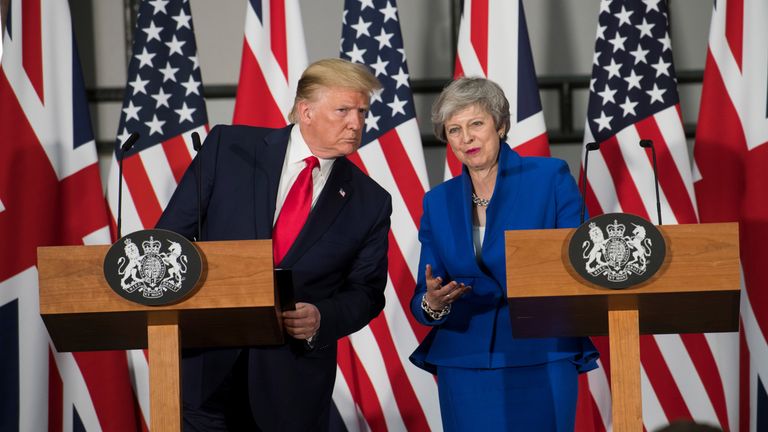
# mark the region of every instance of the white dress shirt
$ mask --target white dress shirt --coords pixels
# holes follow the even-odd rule
[[[273,222],[273,227],[276,222],[283,205],[288,194],[299,174],[306,166],[305,158],[313,156],[301,133],[299,125],[295,125],[291,131],[287,147],[280,178],[277,194],[275,212]],[[331,170],[332,166],[335,159],[323,159],[318,157],[319,164],[319,168],[315,168],[312,173],[313,186],[312,209],[324,187]]]

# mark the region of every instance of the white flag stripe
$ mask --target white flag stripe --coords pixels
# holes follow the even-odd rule
[[[488,56],[487,61],[488,77],[500,85],[504,90],[506,98],[510,101],[511,129],[516,131],[523,124],[518,124],[518,84],[518,55],[500,55],[498,54],[511,51],[510,47],[519,47],[519,32],[518,28],[519,14],[519,2],[507,0],[488,0],[488,17],[497,16],[507,18],[503,20],[488,19],[488,27],[487,50]]]
[[[129,233],[144,228],[134,203],[129,189],[123,180],[122,185],[122,200],[121,217],[122,221],[121,234]],[[109,173],[109,181],[107,185],[107,193],[109,210],[116,224],[118,216],[118,196],[120,182],[119,179],[119,166],[116,158],[113,152],[112,161]]]
[[[244,36],[261,70],[267,85],[271,90],[271,95],[285,117],[293,103],[293,99],[289,95],[289,85],[281,68],[271,49],[270,20],[265,19],[266,25],[259,20],[255,12],[248,3]],[[262,1],[262,17],[269,17],[269,1]]]
[[[598,359],[598,368],[587,373],[588,385],[591,390],[592,396],[600,415],[603,426],[607,432],[612,432],[612,407],[611,400],[610,385],[602,361]]]
[[[397,134],[409,158],[411,166],[416,173],[422,187],[425,191],[429,190],[429,183],[423,149],[421,142],[419,127],[416,119],[412,118],[396,127]],[[399,167],[393,167],[394,170]]]
[[[156,198],[161,208],[165,208],[176,188],[177,184],[162,145],[155,145],[143,150],[135,156],[140,158],[147,176],[149,180]]]
[[[588,171],[586,174],[587,180],[589,185],[593,191],[600,207],[605,213],[621,211],[616,198],[618,194],[612,181],[608,181],[611,177],[604,159],[599,151],[591,151],[589,157]],[[585,125],[585,133],[584,144],[595,141],[587,124]],[[586,151],[582,151],[581,160],[582,172],[584,165],[584,160],[586,156]]]
[[[678,387],[691,414],[698,421],[715,424],[720,424],[713,405],[692,360],[681,339],[680,335],[674,334],[667,334],[654,336],[671,374]]]
[[[406,313],[411,313],[402,308],[390,280],[388,280],[385,296],[388,307],[384,311],[387,320],[387,324],[397,350],[400,361],[403,365],[407,376],[429,425],[434,430],[441,428],[441,420],[438,400],[433,396],[437,394],[437,387],[434,377],[415,366],[409,360],[409,356],[417,347],[419,343],[410,326]]]
[[[471,36],[471,25],[470,14],[465,12],[472,10],[472,0],[466,0],[463,5],[465,13],[462,14],[457,44],[457,56],[460,61],[463,72],[465,76],[485,76],[482,67],[475,51],[471,43],[470,34]]]
[[[729,423],[728,428],[733,431],[738,430],[738,422],[739,378],[738,374],[739,368],[739,336],[737,332],[731,333],[710,333],[704,334],[713,356],[719,375],[719,382],[723,387],[727,413]]]
[[[682,179],[690,201],[692,205],[698,221],[698,213],[697,204],[693,187],[690,159],[684,131],[682,123],[676,107],[670,107],[654,115],[668,149],[674,161],[676,169]]]
[[[744,35],[750,35],[743,38],[743,78],[748,85],[741,85],[742,91],[748,91],[750,95],[745,95],[743,101],[742,121],[745,131],[748,149],[752,150],[768,141],[768,119],[766,115],[765,97],[755,97],[751,95],[768,95],[768,71],[766,67],[768,63],[768,52],[765,48],[766,41],[768,41],[768,30],[765,25],[766,17],[768,17],[768,2],[762,1],[745,1],[744,6]]]
[[[340,368],[337,366],[335,383],[332,396],[344,424],[348,432],[366,432],[371,430],[366,422],[364,417],[355,403],[346,381]]]
[[[377,342],[370,328],[367,326],[359,331],[349,336],[351,342],[354,348],[366,370],[381,405],[381,407],[388,430],[393,431],[407,431],[394,398],[394,391],[389,380],[383,358],[378,346]]]
[[[284,110],[286,114],[293,104],[293,95],[295,95],[298,81],[307,65],[307,57],[305,45],[304,29],[302,23],[300,8],[297,0],[290,0],[285,2],[286,36],[287,43],[288,77],[288,89],[284,94],[288,96],[288,100],[285,106],[280,105]]]
[[[643,423],[646,430],[651,431],[659,428],[668,424],[669,422],[663,409],[649,380],[644,368],[641,367],[641,388],[642,410]]]

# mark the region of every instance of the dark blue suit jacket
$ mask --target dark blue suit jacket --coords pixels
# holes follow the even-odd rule
[[[314,350],[296,349],[303,344],[289,343],[282,346],[250,348],[248,373],[250,400],[256,421],[265,430],[317,430],[327,426],[318,424],[330,405],[336,367],[336,340],[363,327],[383,309],[387,270],[388,233],[390,224],[391,198],[387,192],[345,158],[337,158],[328,179],[301,232],[279,266],[293,269],[296,301],[314,304],[320,311],[321,323]],[[201,162],[203,231],[203,240],[271,239],[278,186],[291,128],[271,129],[240,126],[216,126],[210,132],[196,160]],[[182,362],[184,403],[199,406],[211,395],[231,369],[241,350],[235,349],[187,351]],[[190,238],[197,232],[197,193],[193,163],[185,174],[156,227],[172,230]]]
[[[597,352],[588,338],[513,339],[506,293],[506,274],[503,231],[514,230],[576,227],[579,223],[580,195],[564,161],[552,158],[522,157],[502,142],[496,183],[491,201],[487,208],[486,229],[482,249],[482,263],[476,260],[472,238],[472,185],[466,167],[461,175],[438,186],[425,195],[419,234],[421,249],[417,286],[411,301],[411,309],[418,322],[434,327],[410,358],[415,364],[434,373],[437,365],[470,368],[489,368],[534,365],[570,357],[584,370],[594,369]],[[472,289],[454,303],[450,314],[438,321],[430,320],[421,308],[421,300],[426,290],[424,273],[426,264],[431,264],[434,276],[441,276],[446,283],[452,280],[470,285]]]

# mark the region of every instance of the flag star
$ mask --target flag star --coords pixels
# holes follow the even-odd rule
[[[199,68],[199,63],[198,56],[196,55],[192,56],[189,56],[188,58],[192,63],[192,70],[195,70]]]
[[[604,33],[607,27],[608,26],[602,26],[598,24],[597,31],[597,39],[603,39],[605,38]]]
[[[126,129],[122,129],[124,130],[119,134],[118,133],[117,139],[121,144],[125,142],[130,136],[131,134],[128,133]]]
[[[620,27],[625,24],[627,25],[631,25],[629,18],[633,13],[632,11],[627,11],[626,9],[622,4],[621,11],[613,15],[619,19],[619,27]]]
[[[671,50],[671,41],[668,33],[665,33],[664,37],[660,39],[659,40],[659,41],[662,45],[662,52],[664,52],[668,50]]]
[[[599,127],[598,132],[603,131],[601,130],[606,129],[611,130],[610,121],[612,120],[613,116],[606,116],[605,112],[601,112],[601,116],[598,118],[593,120]]]
[[[595,51],[593,54],[593,64],[595,65],[599,65],[599,58],[602,53],[599,51]]]
[[[670,75],[668,70],[672,63],[664,62],[662,58],[659,58],[659,61],[655,64],[651,64],[651,68],[652,66],[656,71],[656,77],[663,75],[671,76]]]
[[[364,64],[365,62],[363,58],[363,55],[366,51],[366,49],[360,49],[355,45],[357,44],[353,44],[352,50],[346,53],[349,57],[351,62]]]
[[[602,99],[602,105],[604,106],[609,102],[611,103],[615,103],[614,96],[617,91],[618,90],[612,90],[606,83],[606,85],[603,91],[597,93]]]
[[[397,10],[388,0],[386,7],[378,11],[384,15],[383,20],[384,24],[385,23],[390,19],[395,20],[393,21],[398,21],[397,14]]]
[[[135,80],[129,83],[130,86],[133,87],[133,91],[132,95],[136,95],[138,93],[142,93],[146,94],[146,90],[145,87],[149,81],[150,80],[142,80],[140,74],[137,73]]]
[[[611,58],[611,64],[607,66],[603,66],[603,70],[604,69],[609,73],[608,80],[615,76],[618,77],[620,76],[619,71],[622,65],[621,63],[616,63],[614,58]]]
[[[148,122],[145,122],[145,125],[150,128],[149,136],[150,136],[156,133],[163,134],[162,127],[166,122],[158,119],[155,113],[152,120]]]
[[[160,33],[163,29],[162,27],[157,27],[151,19],[150,24],[148,28],[144,28],[141,30],[147,34],[147,42],[151,42],[154,38],[161,42]]]
[[[662,95],[666,92],[666,89],[659,89],[656,83],[654,83],[653,88],[653,89],[645,92],[651,97],[651,102],[650,100],[651,105],[655,100],[661,103],[664,103]]]
[[[378,120],[382,117],[378,116],[374,116],[372,112],[370,111],[369,110],[365,120],[366,128],[366,132],[368,132],[372,130],[372,129],[379,130],[378,124]]]
[[[646,13],[650,12],[652,10],[659,12],[658,3],[662,0],[642,0],[643,2],[646,6]]]
[[[401,101],[400,102],[399,98],[395,95],[392,102],[387,104],[391,109],[392,111],[392,115],[393,117],[398,113],[405,115],[405,110],[403,109],[405,105],[406,105],[408,101],[407,100]]]
[[[402,85],[406,85],[404,86],[409,87],[409,85],[408,81],[409,75],[404,72],[402,66],[399,70],[398,74],[392,75],[391,78],[395,80],[397,82],[396,89],[398,89]]]
[[[342,20],[342,24],[346,25],[347,23],[346,21],[346,17],[349,11],[346,8],[343,12]]]
[[[628,95],[625,99],[625,102],[619,105],[623,110],[623,116],[625,117],[630,114],[631,114],[636,117],[635,106],[639,104],[637,102],[633,102],[629,99]]]
[[[656,24],[648,23],[645,17],[643,17],[643,21],[642,24],[635,25],[635,26],[640,32],[640,37],[641,39],[644,35],[645,36],[652,38],[652,36],[653,38],[651,30],[655,25]]]
[[[382,88],[375,90],[372,93],[371,98],[370,100],[372,105],[374,102],[378,102],[383,103],[383,100],[381,96],[384,90],[385,89]]]
[[[172,19],[176,21],[177,25],[176,30],[178,30],[184,27],[191,30],[190,22],[192,17],[186,14],[183,7],[178,15],[172,17]]]
[[[184,102],[181,109],[177,109],[173,110],[179,115],[179,123],[183,123],[185,121],[193,122],[192,114],[196,111],[196,108],[189,108],[185,102]]]
[[[613,47],[613,51],[614,53],[618,51],[619,50],[625,50],[624,46],[625,40],[626,42],[627,37],[621,37],[621,36],[618,31],[613,39],[608,40],[608,41]]]
[[[405,62],[406,60],[406,54],[404,48],[398,48],[397,51],[401,54],[402,58],[402,61]]]
[[[169,57],[176,53],[183,56],[183,51],[182,53],[181,47],[187,42],[185,41],[179,41],[176,36],[175,34],[170,42],[165,42],[169,49]]]
[[[380,35],[374,37],[379,43],[379,50],[380,50],[385,46],[392,48],[392,46],[390,42],[390,40],[394,35],[394,33],[386,33],[383,27],[382,28],[380,34]]]
[[[163,75],[163,83],[169,80],[176,82],[176,78],[175,75],[179,68],[175,68],[171,67],[170,61],[168,61],[165,67],[159,70]]]
[[[161,106],[169,107],[168,101],[172,94],[166,94],[162,88],[160,88],[158,92],[150,96],[156,100],[156,110]]]
[[[596,82],[597,81],[596,78],[592,78],[590,81],[590,85],[589,87],[591,92],[595,92],[594,85]]]
[[[362,34],[363,35],[370,37],[369,28],[372,23],[370,22],[365,22],[362,17],[359,17],[358,23],[350,26],[356,30],[356,38],[360,38]]]
[[[373,0],[359,0],[361,4],[361,12],[365,10],[368,6],[369,7],[374,10],[375,10],[374,3],[373,5]]]
[[[600,13],[610,13],[610,5],[612,0],[601,0],[600,9]]]
[[[377,77],[380,75],[386,75],[386,66],[387,66],[389,62],[387,61],[383,61],[380,56],[377,56],[377,62],[370,65],[371,68],[373,68]]]
[[[631,90],[632,88],[636,87],[641,90],[640,81],[641,81],[643,77],[642,75],[638,75],[636,74],[634,69],[630,70],[630,75],[624,78],[623,79],[627,82],[628,86],[627,90]]]
[[[145,46],[142,53],[140,54],[136,54],[135,56],[140,62],[139,69],[140,69],[145,66],[149,66],[151,68],[153,67],[152,58],[157,54],[153,53],[149,53],[146,48]]]
[[[641,62],[647,64],[646,56],[649,52],[649,50],[643,50],[641,45],[639,43],[636,49],[636,50],[629,52],[634,58],[634,64],[636,65]]]
[[[198,88],[200,87],[201,83],[202,82],[197,81],[196,82],[191,74],[187,82],[181,84],[186,90],[185,96],[187,96],[191,93],[195,94],[200,95]]]
[[[169,2],[169,0],[151,0],[153,1],[149,1],[149,4],[153,6],[154,10],[153,11],[153,15],[157,14],[159,10],[160,11],[162,12],[167,15],[166,6]]]
[[[129,105],[125,109],[124,107],[122,111],[126,114],[126,118],[125,120],[126,122],[131,120],[132,119],[139,120],[138,112],[140,111],[142,107],[140,106],[136,106],[134,105],[132,100],[129,100]]]

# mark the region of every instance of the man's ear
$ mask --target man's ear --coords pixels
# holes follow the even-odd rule
[[[299,117],[300,122],[306,124],[310,123],[314,113],[313,114],[312,105],[306,100],[302,100],[297,103],[297,110]]]

